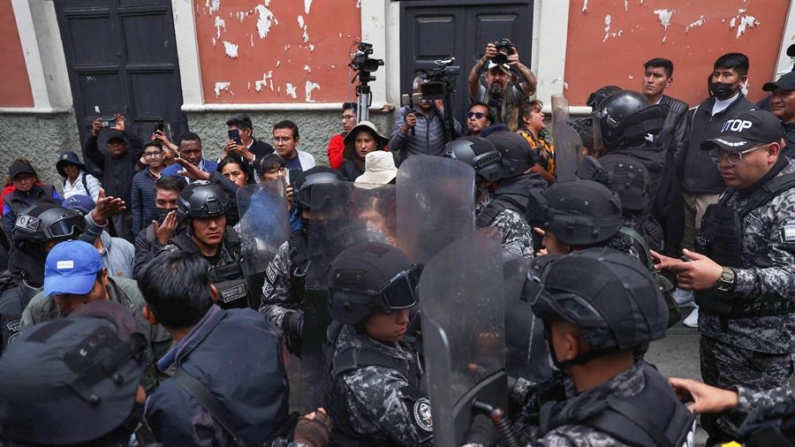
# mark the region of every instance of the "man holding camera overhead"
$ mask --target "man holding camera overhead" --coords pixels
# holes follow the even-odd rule
[[[527,101],[529,96],[535,93],[537,81],[535,76],[528,67],[521,63],[516,47],[506,37],[501,40],[488,43],[484,54],[471,70],[468,77],[470,101],[475,102],[485,102],[493,110],[496,121],[504,123],[513,131],[518,127],[518,107],[523,101]],[[486,86],[481,85],[480,76],[485,71]],[[516,85],[516,72],[525,80]]]

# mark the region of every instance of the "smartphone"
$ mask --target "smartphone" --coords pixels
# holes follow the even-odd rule
[[[228,131],[229,140],[234,140],[237,145],[241,145],[243,144],[241,139],[240,138],[239,130],[235,129]]]
[[[294,183],[302,173],[302,169],[298,168],[292,168],[294,169],[289,169],[288,174],[288,179],[290,185],[294,184]]]
[[[104,127],[108,128],[115,127],[116,123],[116,122],[115,118],[101,118],[102,123],[102,127]]]
[[[164,126],[163,122],[159,122],[155,123],[155,132],[160,131],[160,132],[164,132]]]

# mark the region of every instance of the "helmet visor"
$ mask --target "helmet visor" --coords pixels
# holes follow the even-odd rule
[[[330,288],[335,300],[357,303],[367,302],[370,306],[386,313],[394,311],[412,308],[417,304],[417,288],[421,271],[421,265],[416,264],[399,273],[377,290],[369,290],[361,291],[348,288]]]
[[[86,223],[85,218],[81,215],[75,215],[56,221],[44,229],[44,232],[48,239],[52,239],[77,236],[83,233],[86,227]]]

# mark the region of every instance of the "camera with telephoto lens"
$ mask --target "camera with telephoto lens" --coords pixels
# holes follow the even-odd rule
[[[365,42],[356,42],[357,47],[357,51],[352,58],[349,67],[359,72],[359,81],[362,83],[366,83],[375,80],[375,76],[370,75],[377,71],[379,67],[384,65],[384,61],[381,59],[376,59],[369,56],[373,54],[373,45]]]
[[[435,60],[436,68],[429,70],[425,75],[425,82],[421,86],[421,92],[424,100],[430,100],[443,99],[448,95],[455,92],[455,79],[461,70],[459,66],[452,65],[455,61],[454,57],[444,60]]]
[[[503,38],[500,40],[496,40],[491,43],[496,47],[498,54],[492,59],[494,63],[502,65],[508,63],[507,56],[514,54],[516,52],[515,47],[512,43],[508,38]]]

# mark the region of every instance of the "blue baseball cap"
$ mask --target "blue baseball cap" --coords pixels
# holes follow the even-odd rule
[[[66,241],[58,244],[50,251],[45,261],[44,284],[44,292],[46,297],[56,294],[66,294],[83,295],[88,293],[93,287],[97,273],[103,269],[104,265],[98,250],[92,245],[82,241]]]

